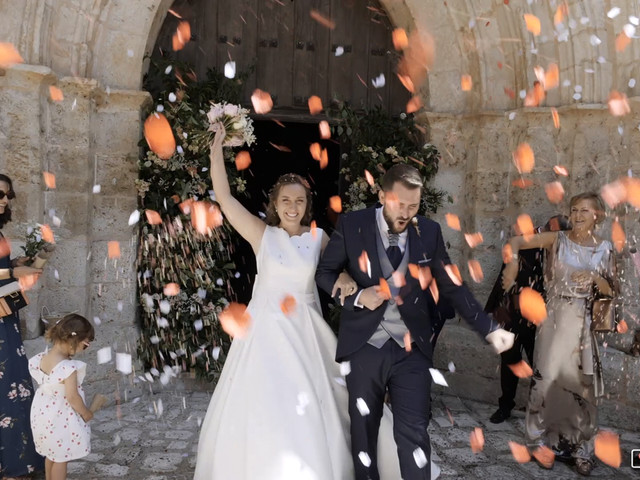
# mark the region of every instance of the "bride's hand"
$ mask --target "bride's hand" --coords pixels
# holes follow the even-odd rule
[[[214,138],[210,146],[211,155],[218,151],[221,152],[222,150],[223,142],[226,135],[226,131],[224,125],[221,123],[217,123],[218,128],[215,133]]]
[[[333,299],[340,289],[340,301],[341,305],[344,305],[345,298],[353,294],[357,291],[357,284],[347,272],[342,272],[334,284],[331,295]]]

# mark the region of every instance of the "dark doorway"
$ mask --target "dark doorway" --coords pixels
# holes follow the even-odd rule
[[[340,145],[331,140],[320,140],[319,135],[318,122],[304,123],[287,121],[259,120],[254,122],[254,129],[257,142],[249,149],[252,161],[250,167],[243,172],[249,196],[238,198],[250,212],[257,215],[265,212],[268,199],[268,193],[281,175],[288,173],[297,173],[309,181],[313,194],[313,217],[318,226],[330,235],[337,215],[328,208],[330,197],[338,194],[338,186],[340,155]],[[238,302],[246,303],[250,300],[256,271],[255,257],[248,243],[242,239],[233,257],[241,276],[232,283]],[[321,169],[319,163],[310,154],[310,144],[317,142],[328,151],[329,161],[327,168]]]

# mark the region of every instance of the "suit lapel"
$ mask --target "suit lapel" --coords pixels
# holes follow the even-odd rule
[[[377,223],[376,208],[374,207],[368,209],[364,224],[361,229],[361,232],[363,236],[363,248],[367,253],[371,267],[371,278],[377,283],[383,276],[379,258],[377,243],[377,239],[380,235]]]

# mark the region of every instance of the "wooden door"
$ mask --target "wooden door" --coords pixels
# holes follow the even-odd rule
[[[160,33],[152,56],[173,55],[176,59],[193,64],[197,76],[204,76],[209,67],[223,72],[225,63],[231,60],[236,62],[237,71],[248,70],[252,65],[255,69],[246,83],[243,92],[243,103],[250,104],[250,97],[255,87],[268,91],[274,100],[274,114],[289,112],[302,119],[307,114],[307,101],[310,95],[319,95],[327,106],[333,99],[348,102],[356,108],[370,108],[378,105],[394,114],[404,111],[409,95],[402,87],[395,73],[397,57],[391,42],[391,26],[389,20],[377,1],[363,0],[177,0],[171,10],[190,22],[193,38],[180,52],[172,52],[171,40],[179,19],[169,12]],[[311,12],[317,12],[335,24],[331,29],[312,18]],[[374,78],[380,83],[384,75],[384,86],[376,88],[373,83]]]

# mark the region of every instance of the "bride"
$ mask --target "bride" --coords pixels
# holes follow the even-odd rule
[[[195,480],[347,480],[355,477],[349,443],[349,422],[344,375],[349,374],[345,364],[342,370],[335,360],[336,338],[321,315],[314,278],[317,263],[329,237],[320,229],[311,229],[311,193],[308,183],[300,175],[288,174],[281,176],[270,192],[266,223],[250,213],[231,195],[223,159],[222,144],[226,132],[221,127],[211,146],[211,176],[216,197],[227,220],[251,246],[256,256],[258,273],[247,312],[251,320],[245,336],[234,338],[202,425],[198,447]],[[378,455],[381,479],[398,480],[400,475],[390,413],[386,412],[381,425]],[[334,285],[334,292],[340,289],[343,295],[355,287],[353,281],[345,272]],[[439,469],[431,463],[431,475],[435,479]]]

